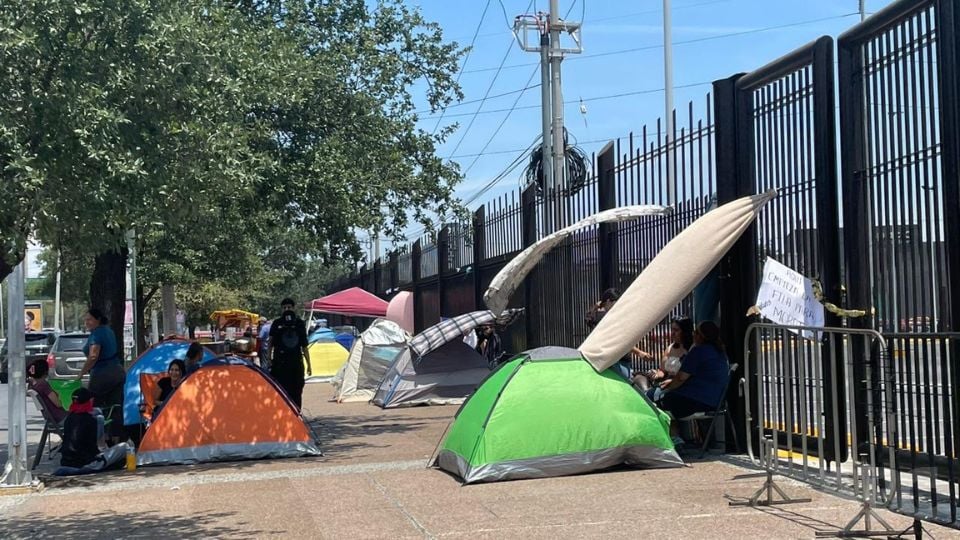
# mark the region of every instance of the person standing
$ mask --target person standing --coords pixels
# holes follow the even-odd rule
[[[272,323],[264,317],[260,317],[260,329],[258,333],[258,350],[257,350],[261,368],[268,371],[270,366],[270,359],[268,354],[270,339],[269,339]]]
[[[307,375],[312,375],[305,322],[295,314],[295,302],[291,299],[287,298],[281,301],[282,315],[272,323],[269,332],[269,339],[268,356],[271,360],[270,371],[271,375],[280,386],[284,389],[299,411],[302,407],[302,393],[304,385],[304,366],[305,362]]]
[[[123,439],[123,425],[122,410],[125,373],[119,353],[115,335],[102,311],[92,307],[84,316],[84,323],[89,335],[88,339],[82,350],[87,359],[76,379],[80,381],[85,374],[90,373],[89,389],[93,395],[96,406],[103,410],[109,422],[108,437],[108,445],[116,444]]]

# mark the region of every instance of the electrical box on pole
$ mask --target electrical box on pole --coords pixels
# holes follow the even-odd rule
[[[561,84],[560,62],[565,54],[577,54],[582,52],[581,23],[560,20],[556,1],[551,1],[551,12],[519,16],[515,19],[514,33],[523,51],[540,53],[541,63],[542,138],[541,155],[543,213],[542,234],[547,234],[562,226],[559,207],[560,197],[565,185],[565,136],[563,124],[563,102]],[[569,36],[569,42],[563,43],[563,35]]]

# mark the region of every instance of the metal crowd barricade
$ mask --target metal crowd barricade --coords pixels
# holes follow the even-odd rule
[[[841,531],[817,531],[817,536],[852,536],[891,533],[898,534],[873,508],[889,506],[898,476],[886,477],[884,467],[896,461],[893,447],[879,445],[878,437],[863,434],[884,434],[892,440],[896,437],[896,424],[891,416],[893,411],[880,405],[891,400],[892,386],[884,383],[876,367],[880,359],[887,357],[885,338],[876,331],[845,328],[818,328],[757,323],[748,328],[745,338],[744,357],[746,378],[741,381],[746,402],[747,447],[752,461],[766,470],[766,482],[748,501],[731,503],[737,505],[763,506],[810,501],[791,498],[774,481],[774,475],[783,476],[840,496],[857,499],[862,508]],[[857,400],[862,400],[866,413],[863,418],[851,413]],[[883,528],[874,531],[874,522]],[[864,529],[856,529],[862,521]]]

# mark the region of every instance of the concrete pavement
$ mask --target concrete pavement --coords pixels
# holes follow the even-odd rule
[[[498,483],[463,487],[449,475],[424,467],[456,408],[435,406],[386,412],[366,404],[335,404],[327,401],[333,392],[327,384],[310,384],[305,391],[306,410],[327,454],[323,458],[229,463],[184,467],[143,468],[134,473],[120,472],[49,482],[46,491],[36,495],[0,497],[5,538],[82,538],[215,536],[237,538],[285,537],[294,538],[674,538],[812,538],[815,530],[841,527],[858,509],[855,503],[826,495],[783,479],[782,484],[793,495],[813,498],[811,503],[774,509],[730,508],[728,500],[748,496],[763,480],[730,460],[694,462],[687,468],[655,471],[623,470],[572,477]],[[960,537],[954,530],[932,527],[935,538]],[[906,528],[910,520],[884,512],[896,526]]]

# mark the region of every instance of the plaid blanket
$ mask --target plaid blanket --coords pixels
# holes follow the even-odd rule
[[[421,357],[455,339],[462,339],[464,335],[482,325],[494,323],[497,319],[490,310],[482,310],[464,314],[442,321],[418,334],[410,341],[410,348],[417,356]]]

